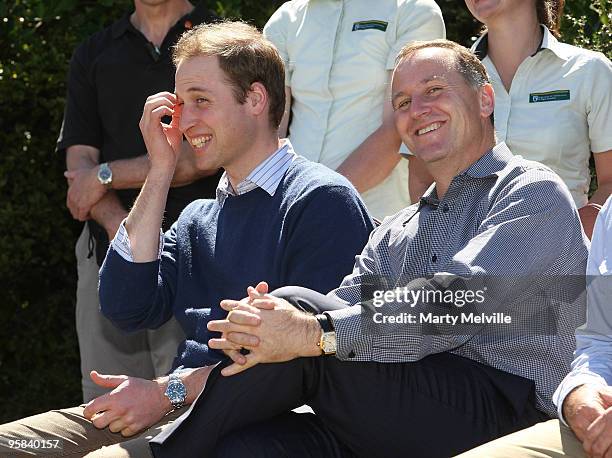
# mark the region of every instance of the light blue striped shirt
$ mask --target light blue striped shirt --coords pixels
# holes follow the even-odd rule
[[[259,187],[265,191],[270,195],[273,196],[288,168],[293,161],[297,156],[289,140],[284,139],[280,148],[256,167],[244,180],[237,185],[235,191],[229,180],[226,172],[223,173],[216,190],[216,199],[222,208],[228,196],[233,195],[233,196],[245,194]],[[115,237],[112,242],[113,247],[126,261],[133,262],[133,257],[128,234],[126,229],[124,220],[121,224]],[[158,253],[158,260],[163,250],[163,233],[160,228],[160,239]]]

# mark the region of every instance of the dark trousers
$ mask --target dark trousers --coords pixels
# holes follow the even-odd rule
[[[150,442],[154,457],[323,457],[448,457],[495,438],[531,425],[546,418],[535,406],[535,389],[532,381],[447,353],[441,353],[410,363],[343,362],[334,357],[304,358],[280,364],[262,364],[232,377],[222,377],[219,370],[231,362],[224,362],[211,373],[204,391],[188,412]],[[283,288],[274,292],[298,306],[318,312],[339,306],[334,300],[302,288]],[[287,413],[292,409],[306,403],[312,407],[316,415]]]

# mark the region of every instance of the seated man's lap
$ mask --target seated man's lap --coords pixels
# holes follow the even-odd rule
[[[535,425],[531,427],[497,439],[460,455],[459,458],[511,458],[559,458],[563,457],[586,458],[582,445],[570,429],[558,420],[550,420]]]

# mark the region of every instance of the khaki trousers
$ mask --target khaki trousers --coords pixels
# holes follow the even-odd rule
[[[98,296],[98,266],[94,255],[88,258],[90,250],[88,228],[86,224],[76,244],[75,252],[77,261],[78,277],[76,300],[76,327],[80,351],[83,397],[85,403],[109,391],[96,385],[91,380],[89,374],[93,369],[103,374],[127,375],[150,379],[166,374],[170,369],[179,344],[185,339],[184,333],[177,321],[173,318],[157,330],[146,330],[133,333],[125,333],[117,328],[101,314]]]
[[[51,411],[12,422],[0,426],[0,457],[41,456],[105,458],[152,458],[148,441],[160,432],[182,414],[186,409],[172,412],[165,416],[162,420],[139,435],[126,438],[117,433],[112,433],[108,428],[98,429],[88,420],[82,416],[84,405],[78,407]],[[56,448],[54,440],[58,440]],[[42,446],[42,440],[47,442]]]
[[[570,429],[558,420],[549,420],[490,442],[460,455],[460,458],[557,458],[563,457],[586,458],[582,445]]]

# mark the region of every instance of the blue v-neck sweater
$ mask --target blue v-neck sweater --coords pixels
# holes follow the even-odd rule
[[[185,331],[186,339],[180,346],[173,366],[196,367],[216,362],[222,358],[222,353],[208,349],[207,342],[213,335],[205,328],[208,321],[224,317],[226,313],[218,304],[223,299],[239,299],[246,296],[246,288],[263,280],[269,282],[270,290],[287,285],[299,285],[325,293],[338,286],[345,275],[351,272],[355,256],[361,252],[373,227],[365,207],[354,188],[345,178],[321,165],[296,157],[272,197],[260,187],[240,196],[229,196],[221,208],[217,200],[198,200],[186,207],[176,222],[164,237],[163,253],[160,261],[137,263],[127,262],[111,246],[100,272],[100,302],[103,313],[120,328],[128,331],[159,327],[174,315]]]

